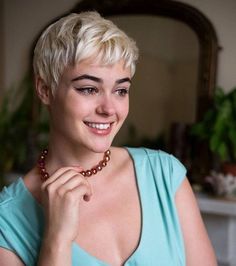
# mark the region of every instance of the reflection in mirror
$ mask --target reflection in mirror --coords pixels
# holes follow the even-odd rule
[[[116,144],[147,144],[139,142],[143,139],[157,139],[163,136],[166,143],[168,134],[173,123],[193,124],[196,120],[197,88],[198,71],[199,47],[198,39],[194,31],[185,24],[179,21],[169,18],[155,16],[141,15],[129,16],[114,16],[108,17],[127,33],[136,41],[140,51],[140,56],[130,92],[130,114],[126,122],[116,140]]]

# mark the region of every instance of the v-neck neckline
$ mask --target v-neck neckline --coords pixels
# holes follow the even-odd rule
[[[135,180],[137,188],[139,200],[140,209],[141,213],[141,228],[139,234],[139,239],[138,243],[136,247],[129,257],[124,261],[122,265],[125,266],[133,259],[141,247],[143,241],[144,235],[144,207],[142,201],[142,196],[141,187],[139,182],[140,178],[138,177],[138,173],[141,173],[138,170],[139,164],[138,166],[134,157],[136,156],[132,153],[132,148],[126,147],[123,148],[128,152],[128,153],[130,157],[133,162],[133,166],[135,175]],[[102,266],[110,266],[108,263],[102,260],[91,254],[84,249],[76,242],[73,242],[74,246],[78,249],[87,257],[95,262],[97,262]]]
[[[140,184],[140,180],[139,173],[142,171],[138,171],[138,169],[139,165],[137,163],[135,159],[135,155],[132,151],[132,148],[128,147],[124,147],[124,148],[128,153],[133,163],[134,172],[135,176],[135,180],[138,194],[140,208],[141,216],[141,227],[139,235],[139,239],[138,243],[136,247],[129,257],[124,261],[123,266],[128,265],[128,264],[135,256],[141,247],[143,241],[144,235],[144,208],[142,200],[142,193]],[[105,262],[93,255],[88,252],[83,248],[76,242],[74,240],[73,245],[76,248],[91,260],[98,263],[103,266],[110,266],[109,264]],[[36,204],[42,211],[44,209],[43,208],[37,201],[29,190],[26,186],[23,179],[21,178],[20,177],[20,182],[22,185],[27,194]]]

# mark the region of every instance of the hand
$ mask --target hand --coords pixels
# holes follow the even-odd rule
[[[82,169],[79,167],[65,167],[58,170],[43,183],[41,188],[42,190],[42,196],[46,219],[45,236],[47,240],[56,241],[62,241],[72,243],[77,236],[78,232],[79,218],[79,209],[80,203],[82,199],[89,201],[92,194],[91,186],[87,180],[79,173]]]

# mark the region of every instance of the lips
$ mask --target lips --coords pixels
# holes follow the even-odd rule
[[[111,127],[111,123],[99,123],[89,122],[85,122],[86,125],[92,128],[100,130],[106,130],[110,128]]]
[[[101,136],[108,136],[106,135],[110,134],[111,130],[112,130],[112,126],[113,122],[111,123],[102,123],[88,122],[84,122],[88,127],[91,133]]]

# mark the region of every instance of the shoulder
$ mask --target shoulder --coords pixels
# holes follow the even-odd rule
[[[5,186],[0,193],[0,225],[2,226],[5,224],[7,228],[12,229],[12,227],[19,226],[25,222],[23,221],[29,220],[34,217],[37,213],[41,212],[39,204],[35,200],[32,195],[27,189],[22,178],[18,178],[17,180],[8,186]]]
[[[0,193],[0,247],[13,251],[15,251],[14,245],[15,241],[15,238],[13,242],[13,231],[17,232],[20,228],[16,228],[16,224],[18,224],[17,219],[18,214],[23,207],[24,206],[23,204],[20,208],[20,204],[22,196],[22,189],[21,184],[22,180],[20,178],[8,186],[5,186]]]
[[[185,168],[183,164],[174,156],[173,155],[162,150],[157,150],[141,147],[140,148],[126,147],[126,148],[128,152],[133,158],[137,160],[142,160],[140,161],[144,162],[147,160],[152,163],[159,163],[160,165],[165,167],[170,166],[177,166]]]
[[[33,265],[32,262],[37,254],[41,237],[43,232],[43,211],[39,206],[25,186],[22,178],[20,178],[14,182],[10,186],[4,187],[0,194],[0,247],[10,250],[17,254],[26,265]]]
[[[5,224],[8,228],[10,224],[15,223],[18,216],[22,213],[24,213],[29,202],[27,197],[22,178],[18,178],[18,179],[9,185],[4,187],[0,193],[0,225],[2,229]]]
[[[20,177],[19,177],[9,184],[5,185],[0,192],[0,207],[9,204],[19,203],[20,201],[25,199],[25,197],[29,196],[29,191],[30,193],[34,190],[32,184],[33,184],[37,183],[35,182],[36,178],[34,178],[35,174],[35,170],[33,169],[24,176]]]
[[[127,150],[130,154],[137,156],[146,157],[163,157],[171,157],[172,155],[162,150],[158,149],[152,149],[144,147],[124,147],[123,149]]]
[[[153,176],[157,181],[167,185],[171,189],[174,194],[186,176],[187,171],[184,165],[173,155],[161,150],[157,150],[145,148],[127,148],[127,149],[135,164],[139,171],[148,176]]]
[[[0,209],[2,210],[10,204],[13,204],[15,199],[21,198],[20,197],[21,194],[22,196],[22,189],[21,184],[22,180],[23,179],[19,178],[11,184],[7,186],[4,186],[0,193]]]

